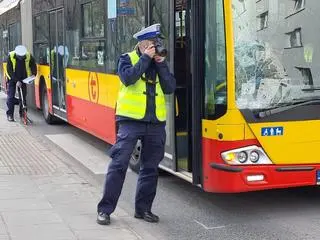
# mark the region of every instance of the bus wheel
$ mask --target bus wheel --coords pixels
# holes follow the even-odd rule
[[[136,145],[134,149],[129,162],[129,166],[134,172],[139,173],[140,165],[141,154],[142,146],[141,140],[138,140]]]
[[[43,116],[45,120],[48,124],[52,124],[54,122],[54,118],[52,114],[49,111],[49,106],[47,90],[46,86],[44,85],[42,88],[41,101],[41,105]]]

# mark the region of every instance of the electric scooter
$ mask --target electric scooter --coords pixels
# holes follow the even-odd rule
[[[28,125],[33,123],[31,119],[28,118],[27,113],[27,106],[25,105],[24,98],[23,94],[22,87],[18,87],[18,91],[20,96],[20,100],[22,105],[22,120],[24,125]]]

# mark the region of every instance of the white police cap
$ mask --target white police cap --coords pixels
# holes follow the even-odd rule
[[[27,54],[27,50],[25,46],[21,45],[20,45],[16,46],[16,47],[14,51],[16,55],[21,56],[21,57],[26,55]]]
[[[58,53],[62,56],[66,55],[67,57],[69,54],[68,48],[69,47],[65,46],[60,45],[59,47],[58,45]]]
[[[157,23],[158,24],[154,24],[146,28],[145,28],[138,32],[133,35],[133,37],[139,41],[150,39],[154,38],[160,35],[160,28],[161,24]]]

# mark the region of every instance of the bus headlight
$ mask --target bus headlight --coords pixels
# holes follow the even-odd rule
[[[259,157],[260,157],[258,152],[254,151],[250,152],[250,161],[253,163],[257,163],[259,161]]]
[[[235,165],[266,164],[273,164],[262,148],[254,145],[250,146],[236,149],[224,152],[221,153],[221,156],[224,161],[228,164]]]
[[[237,158],[240,163],[244,163],[248,160],[248,156],[246,152],[245,151],[241,151],[243,152],[239,152],[237,155]]]

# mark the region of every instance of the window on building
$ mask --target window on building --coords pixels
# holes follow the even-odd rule
[[[171,2],[167,0],[157,1],[159,0],[152,0],[151,3],[151,9],[152,15],[151,24],[158,23],[162,24],[161,25],[161,33],[164,37],[164,41],[163,42],[166,47],[169,48],[169,42],[170,22],[170,10],[169,12]],[[185,11],[183,12],[181,16],[180,21],[183,20],[184,22],[185,15]],[[177,6],[179,2],[181,3],[185,2],[185,0],[181,0],[176,2]],[[170,51],[169,54],[166,60],[170,60]],[[179,9],[183,10],[182,11],[184,10],[183,7]],[[185,30],[183,30],[184,35],[185,34]],[[179,34],[176,35],[179,36]],[[183,28],[185,27],[184,25]]]
[[[92,26],[92,16],[91,3],[87,4],[84,4],[82,9],[83,13],[82,12],[83,18],[83,37],[89,37],[93,35]]]
[[[245,0],[239,0],[239,2],[242,6],[242,9],[241,14],[245,12],[246,12],[246,5]]]
[[[145,14],[146,4],[146,0],[123,0],[119,1],[113,0],[104,1],[104,0],[81,1],[81,5],[78,0],[69,0],[65,1],[66,19],[66,43],[69,49],[69,67],[79,68],[94,71],[112,73],[116,73],[118,60],[121,54],[132,51],[137,43],[137,40],[133,38],[134,33],[140,30],[146,26],[146,18]]]
[[[176,36],[179,37],[185,37],[186,34],[185,29],[185,22],[186,12],[187,11],[184,10],[176,12]]]
[[[9,51],[13,51],[17,45],[21,44],[21,35],[20,22],[15,22],[17,23],[10,24],[8,28],[9,38]]]
[[[37,63],[46,65],[49,64],[49,36],[48,27],[49,29],[48,14],[46,13],[42,13],[34,17],[34,56],[37,62]]]
[[[91,37],[104,37],[104,10],[103,1],[99,0],[98,0],[85,4],[82,5],[82,9],[83,29],[83,36],[84,38]]]
[[[286,33],[286,34],[288,38],[288,48],[301,47],[302,47],[302,41],[301,28],[298,28],[293,31],[288,33]]]
[[[37,41],[47,41],[47,43],[49,39],[48,32],[48,18],[46,13],[43,13],[39,15],[34,17],[34,40]]]
[[[311,70],[310,68],[306,68],[296,67],[296,69],[298,69],[300,73],[302,78],[301,77],[302,82],[304,85],[313,86],[313,79],[312,75]]]
[[[4,25],[0,25],[0,62],[2,61],[6,61],[8,56],[8,31],[5,27]],[[0,17],[0,22],[1,20],[1,15]]]
[[[129,0],[124,1],[120,1],[120,5],[117,10],[118,11],[117,16],[117,39],[121,54],[130,51],[132,51],[136,44],[137,44],[137,40],[133,38],[134,33],[138,32],[146,26],[146,15],[145,11],[146,7],[146,0],[135,0],[137,1]]]
[[[257,16],[257,30],[262,30],[268,27],[268,12],[269,11],[265,12]]]
[[[81,41],[80,44],[80,53],[78,57],[81,59],[79,66],[82,68],[97,69],[104,69],[105,61],[105,41],[103,40],[98,40],[96,41]]]
[[[69,0],[65,2],[66,20],[66,42],[69,52],[69,59],[68,66],[72,67],[84,69],[92,71],[105,72],[107,71],[106,64],[106,59],[105,20],[105,1],[101,0],[86,1],[84,4],[79,4],[79,0]]]
[[[305,0],[294,0],[295,2],[294,8],[294,12],[300,11],[301,10],[305,8]]]
[[[305,9],[305,6],[306,0],[288,0],[287,7],[288,16],[284,18],[288,18],[296,14]]]

